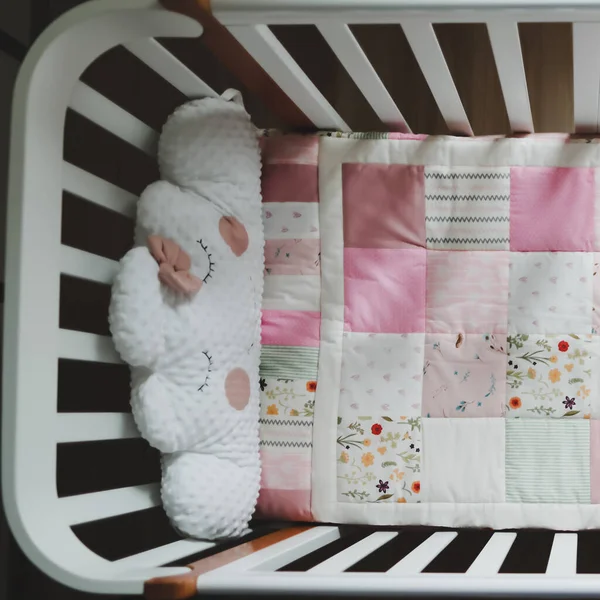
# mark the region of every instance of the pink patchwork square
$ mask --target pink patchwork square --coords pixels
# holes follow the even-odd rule
[[[427,251],[427,332],[440,333],[507,333],[509,252],[467,251],[460,252],[444,251]]]
[[[312,311],[272,310],[262,310],[261,331],[261,343],[264,345],[287,346],[319,347],[320,341],[320,329],[321,313]]]
[[[594,419],[590,421],[590,477],[591,499],[591,503],[600,504],[600,421]]]
[[[594,246],[594,220],[595,182],[594,168],[530,167],[512,167],[511,172],[510,235],[510,248],[514,251],[591,251]]]
[[[425,338],[422,414],[428,417],[502,417],[505,399],[506,334],[434,334],[428,333]]]
[[[317,165],[297,164],[282,164],[278,163],[263,165],[261,181],[263,202],[318,202],[318,169]]]
[[[307,135],[276,135],[271,137],[263,137],[259,138],[262,155],[263,165],[274,164],[311,164],[316,166],[318,162],[319,137],[315,135],[311,136]]]
[[[600,334],[600,253],[594,253],[593,276],[592,280],[593,284],[593,296],[592,319],[592,333]]]
[[[404,248],[425,247],[426,243],[424,183],[424,171],[422,166],[375,164],[359,164],[350,163],[342,165],[343,203],[344,219],[344,243],[346,247],[359,248]]]
[[[347,331],[378,333],[407,333],[424,332],[425,323],[426,251],[417,249],[405,250],[345,248],[344,255],[345,327]]]

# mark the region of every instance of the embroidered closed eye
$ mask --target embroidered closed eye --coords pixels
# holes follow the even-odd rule
[[[210,378],[210,374],[212,370],[213,360],[212,358],[207,351],[203,351],[202,353],[205,357],[207,361],[207,372],[206,377],[204,382],[198,389],[198,391],[203,391],[207,386],[208,388],[208,382]]]
[[[214,271],[215,264],[212,260],[212,254],[210,253],[206,244],[204,244],[202,239],[196,241],[204,251],[206,255],[208,262],[207,270],[206,274],[203,278],[203,283],[206,283],[209,278],[211,278]]]

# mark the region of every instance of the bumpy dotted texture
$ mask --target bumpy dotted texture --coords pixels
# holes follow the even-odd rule
[[[258,422],[259,404],[260,310],[263,287],[264,240],[261,216],[260,174],[261,164],[256,132],[241,104],[220,99],[204,99],[188,103],[175,111],[163,128],[159,145],[159,161],[162,180],[151,184],[141,195],[138,206],[135,246],[122,260],[114,285],[110,310],[111,331],[118,351],[132,369],[132,411],[143,438],[163,453],[162,497],[165,510],[176,528],[190,536],[211,539],[244,534],[258,498],[260,475]],[[146,246],[150,233],[172,239],[192,257],[192,273],[206,282],[193,298],[172,291],[158,281],[158,265]],[[234,368],[244,368],[250,379],[250,400],[242,411],[230,406],[224,388],[226,375]],[[237,258],[219,233],[219,220],[224,216],[234,216],[246,227],[250,247]]]

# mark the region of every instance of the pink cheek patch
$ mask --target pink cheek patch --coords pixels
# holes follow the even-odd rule
[[[228,373],[225,382],[225,394],[231,406],[237,410],[243,410],[249,402],[250,394],[250,382],[248,374],[242,368],[235,368]]]
[[[247,250],[249,243],[249,238],[245,227],[235,217],[222,217],[219,222],[219,231],[221,236],[236,256],[240,256]]]

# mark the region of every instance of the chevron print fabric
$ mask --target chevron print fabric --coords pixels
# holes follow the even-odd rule
[[[505,167],[494,168],[472,167],[453,168],[439,167],[425,168],[426,238],[427,247],[431,249],[456,250],[509,250],[510,169]]]

